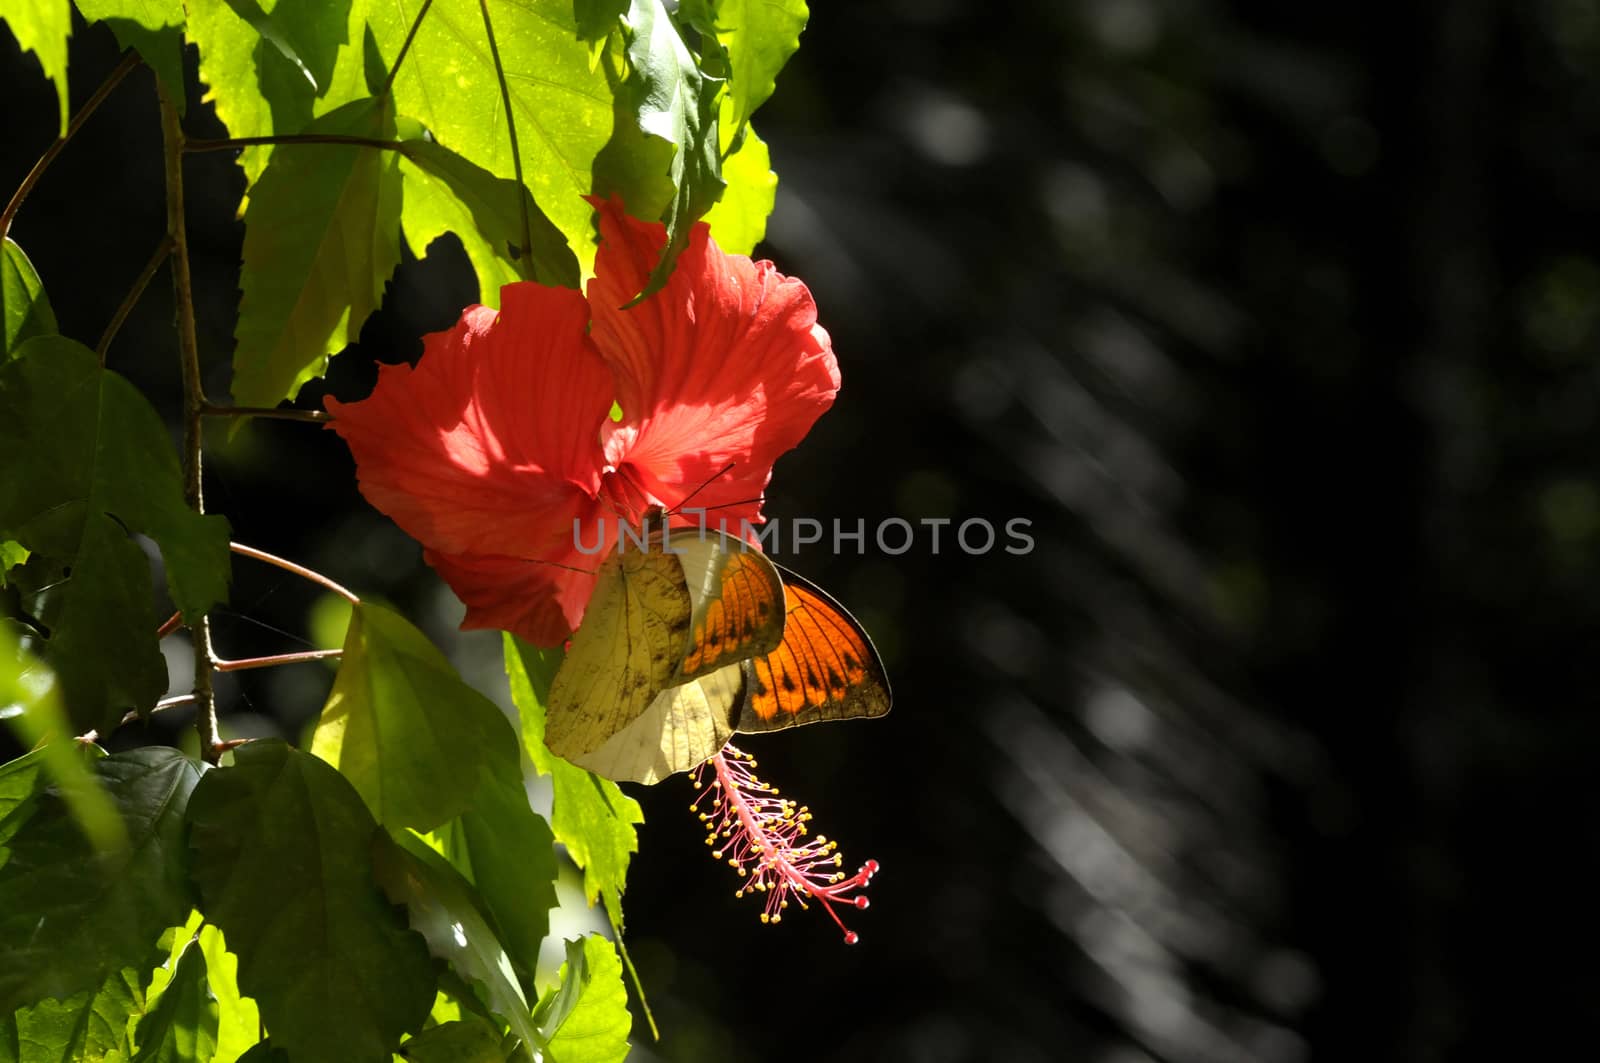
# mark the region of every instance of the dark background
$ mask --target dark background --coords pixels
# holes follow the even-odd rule
[[[1031,519],[1032,555],[909,552],[785,557],[853,607],[880,643],[896,689],[890,718],[751,739],[768,776],[805,802],[852,866],[870,856],[884,865],[851,948],[818,911],[763,928],[727,868],[708,860],[681,781],[640,794],[648,817],[627,897],[631,945],[666,1036],[639,1059],[1232,1061],[1522,1059],[1558,1047],[1592,1013],[1599,988],[1591,930],[1596,675],[1600,301],[1600,4],[1593,0],[1468,0],[1390,5],[1114,0],[986,5],[907,0],[888,5],[822,4],[759,123],[783,181],[765,252],[812,287],[843,367],[840,401],[774,476],[771,516]],[[453,636],[460,612],[409,541],[356,495],[349,455],[333,434],[302,423],[260,423],[212,435],[207,493],[244,541],[303,561],[420,619],[485,690],[504,691],[494,636]],[[15,223],[68,335],[93,343],[165,227],[152,78],[138,71],[61,158]],[[476,291],[458,247],[403,266],[358,349],[337,358],[325,390],[354,399],[371,389],[373,359],[414,358],[421,333],[447,327]],[[226,394],[241,227],[232,220],[243,180],[226,156],[186,163],[207,388]],[[314,592],[279,572],[241,562],[218,646],[236,658],[315,644]],[[222,687],[230,734],[303,733],[332,674],[316,665],[254,673]],[[54,96],[33,62],[0,33],[5,144],[0,189],[12,189],[53,135]],[[165,273],[112,347],[111,361],[172,415],[179,393]],[[77,33],[70,56],[76,106],[117,60],[109,33]],[[176,715],[115,742],[184,741]],[[220,136],[215,120],[191,98],[190,131]]]

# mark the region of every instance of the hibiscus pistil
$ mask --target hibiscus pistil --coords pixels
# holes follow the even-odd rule
[[[847,944],[855,944],[860,936],[845,925],[833,906],[841,903],[864,911],[870,902],[861,892],[880,868],[878,862],[869,859],[852,875],[845,875],[836,842],[821,835],[809,836],[810,812],[755,775],[756,760],[731,744],[696,770],[691,780],[701,791],[691,806],[706,826],[713,858],[727,861],[746,882],[735,892],[739,898],[755,892],[767,895],[761,918],[764,923],[779,923],[791,897],[804,909],[808,898],[817,901],[840,928]],[[711,811],[699,811],[709,797]],[[706,781],[708,767],[713,777]]]

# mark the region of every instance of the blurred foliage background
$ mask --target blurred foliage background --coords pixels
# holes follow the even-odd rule
[[[679,780],[640,795],[648,814],[626,901],[630,943],[665,1034],[638,1059],[1238,1061],[1529,1059],[1591,1010],[1600,986],[1586,929],[1594,880],[1575,871],[1595,844],[1595,635],[1600,617],[1600,1],[1475,0],[1400,5],[1128,0],[975,4],[903,0],[869,5],[821,4],[761,120],[782,184],[764,252],[812,286],[846,381],[836,407],[777,469],[767,512],[781,518],[1030,518],[1038,548],[1027,557],[939,550],[782,556],[851,605],[880,642],[898,702],[886,721],[803,729],[745,743],[846,854],[883,863],[852,949],[816,911],[762,928],[728,868],[709,860]],[[403,535],[362,501],[338,438],[309,424],[255,422],[232,437],[213,424],[207,495],[243,539],[398,604],[446,646],[478,686],[504,698],[496,637],[454,632],[461,610]],[[30,198],[13,231],[39,269],[65,333],[92,344],[133,279],[163,231],[159,126],[151,77],[140,72],[109,101]],[[378,360],[409,359],[477,293],[460,249],[446,241],[403,266],[359,347],[335,360],[326,392],[366,395]],[[190,220],[209,393],[225,395],[242,228],[232,218],[244,180],[223,154],[189,158]],[[228,657],[332,644],[339,632],[306,584],[244,561],[216,638]],[[300,735],[319,710],[332,670],[312,665],[222,677],[228,733]],[[53,91],[8,37],[0,45],[5,141],[0,188],[12,189],[53,136]],[[159,281],[121,333],[110,359],[171,416],[180,398],[168,283]],[[100,27],[72,40],[75,106],[118,58]],[[114,742],[184,742],[188,722],[175,712]],[[194,97],[190,130],[223,135]]]

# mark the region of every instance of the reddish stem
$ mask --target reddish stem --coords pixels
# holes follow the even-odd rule
[[[231,550],[236,553],[271,564],[318,584],[343,597],[353,605],[360,605],[360,599],[355,594],[329,578],[321,574],[285,559],[258,549],[238,543],[230,543]]]
[[[280,665],[336,658],[342,655],[342,649],[327,649],[266,656],[262,657],[233,660],[218,659],[214,661],[214,669],[219,672],[241,671]]]

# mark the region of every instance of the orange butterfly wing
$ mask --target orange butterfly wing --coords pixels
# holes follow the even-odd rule
[[[786,568],[782,572],[787,614],[781,643],[773,652],[745,661],[746,688],[734,726],[738,732],[760,732],[831,720],[882,716],[890,710],[892,698],[883,664],[862,626],[832,596]]]

